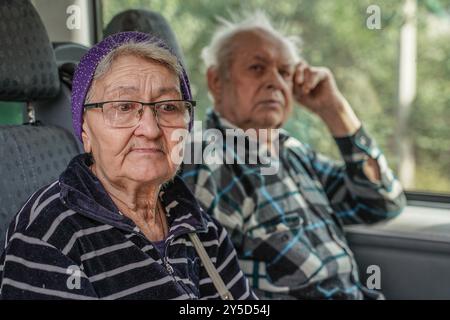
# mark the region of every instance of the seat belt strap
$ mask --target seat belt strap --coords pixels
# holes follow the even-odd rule
[[[234,300],[232,295],[227,288],[222,279],[220,275],[215,267],[212,262],[201,242],[196,233],[190,233],[189,235],[190,239],[194,246],[207,272],[210,277],[222,300]]]

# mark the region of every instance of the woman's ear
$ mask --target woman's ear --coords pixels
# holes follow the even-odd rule
[[[220,98],[222,94],[222,80],[218,71],[217,68],[213,67],[209,67],[207,71],[207,83],[209,91],[213,98],[216,105],[221,103],[220,102]]]
[[[87,118],[83,115],[82,133],[81,133],[84,150],[87,153],[91,153],[92,151],[92,147],[90,141],[90,134],[89,127],[85,118]]]

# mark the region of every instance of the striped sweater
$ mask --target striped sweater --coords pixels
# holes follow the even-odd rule
[[[218,294],[188,236],[192,232],[197,233],[206,250],[235,299],[255,299],[245,277],[239,267],[235,252],[225,230],[212,218],[202,212],[190,191],[178,177],[162,189],[160,198],[166,209],[169,228],[169,233],[161,254],[128,217],[122,216],[99,181],[89,169],[90,157],[85,154],[75,157],[57,181],[39,190],[30,197],[10,224],[6,238],[5,249],[0,258],[0,298],[7,299],[219,299]]]

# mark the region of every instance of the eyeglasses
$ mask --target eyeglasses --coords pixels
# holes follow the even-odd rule
[[[116,128],[126,128],[136,126],[142,117],[144,110],[144,106],[151,106],[158,125],[164,127],[183,128],[187,128],[193,116],[193,109],[196,105],[196,101],[184,100],[166,100],[164,101],[151,102],[147,103],[135,101],[111,101],[85,104],[83,109],[102,108],[103,118],[106,125]]]

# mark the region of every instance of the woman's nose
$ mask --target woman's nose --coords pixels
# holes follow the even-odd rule
[[[152,107],[144,106],[141,117],[139,121],[138,126],[135,131],[135,135],[144,135],[150,138],[154,138],[160,136],[162,132],[157,120],[155,111]]]

